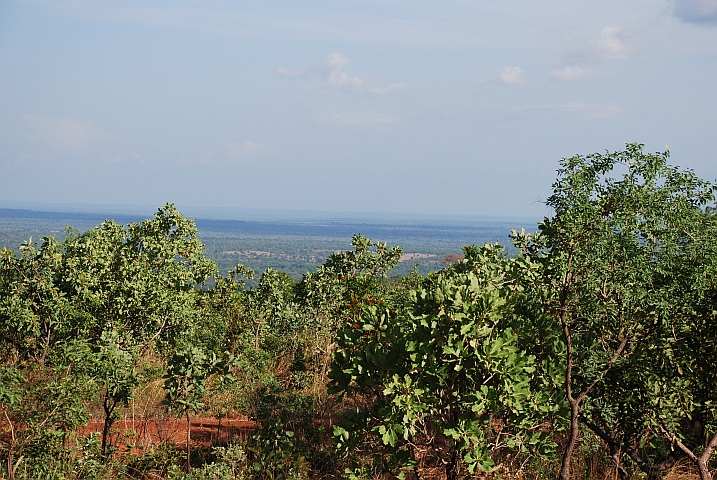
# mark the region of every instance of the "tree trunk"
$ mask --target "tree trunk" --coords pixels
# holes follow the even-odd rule
[[[706,445],[705,449],[699,457],[678,439],[674,440],[678,447],[697,465],[700,475],[700,480],[712,480],[712,476],[709,470],[709,461],[714,450],[717,446],[717,432]],[[668,432],[663,426],[663,433]]]
[[[216,441],[217,444],[220,444],[221,440],[220,441],[221,435],[221,422],[223,417],[220,415],[218,418],[217,434]]]
[[[623,450],[623,446],[604,431],[597,425],[584,416],[582,416],[578,419],[597,435],[608,445],[610,453],[610,457],[621,480],[629,480],[630,475],[627,472],[622,465],[622,457],[623,453],[627,453],[629,455],[634,452],[628,447]],[[644,469],[644,464],[640,462],[636,454],[633,458],[641,469]]]
[[[446,466],[446,480],[457,480],[459,472],[459,464],[460,454],[457,442],[454,441],[454,444],[449,458],[449,462]]]
[[[560,473],[560,480],[570,480],[571,476],[570,469],[570,465],[579,434],[579,405],[580,401],[575,399],[569,398],[570,405],[571,409],[570,428],[568,441],[563,454]]]
[[[707,444],[701,456],[697,459],[697,463],[700,473],[701,480],[711,480],[712,476],[709,470],[709,462],[711,457],[714,450],[717,446],[717,432],[710,440]]]
[[[113,413],[116,406],[116,402],[112,402],[109,397],[109,393],[107,389],[103,403],[103,407],[105,416],[104,420],[102,440],[101,449],[103,457],[106,457],[109,444],[109,438],[111,429],[114,422]]]
[[[191,435],[191,422],[189,410],[185,412],[187,424],[186,443],[186,449],[187,471],[190,472],[191,470],[191,465],[190,461],[191,453],[190,447]]]
[[[706,461],[702,458],[700,458],[697,462],[698,470],[699,468],[700,478],[702,480],[712,480],[712,476],[710,472]]]
[[[22,455],[18,458],[17,462],[14,462],[14,457],[12,453],[9,453],[7,461],[7,465],[9,480],[15,480],[16,471],[25,457],[26,456]]]
[[[610,451],[611,459],[619,476],[621,480],[629,480],[630,476],[623,466],[621,462],[622,452],[620,449],[616,449],[611,447]]]
[[[647,480],[660,480],[662,476],[662,472],[671,467],[676,463],[677,459],[674,455],[670,454],[670,455],[661,461],[655,464],[651,467],[647,473]]]

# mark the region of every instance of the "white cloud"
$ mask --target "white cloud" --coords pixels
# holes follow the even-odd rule
[[[625,42],[623,29],[620,27],[612,27],[608,26],[603,29],[598,36],[594,38],[590,44],[589,49],[593,56],[598,59],[604,61],[613,61],[627,59],[629,49]]]
[[[304,75],[306,73],[301,70],[294,70],[286,69],[282,67],[278,67],[277,69],[277,73],[282,76],[293,78],[298,78]]]
[[[326,81],[330,87],[348,87],[360,90],[364,87],[364,82],[359,78],[355,76],[351,76],[342,70],[349,62],[348,58],[340,53],[330,53],[325,59],[325,63],[329,70],[326,76]]]
[[[575,65],[577,66],[566,66],[559,70],[555,70],[551,72],[551,77],[557,80],[566,82],[578,80],[591,77],[596,73],[594,69]]]
[[[520,84],[525,82],[521,68],[517,66],[509,66],[503,68],[500,73],[500,81],[505,84],[509,85]]]
[[[371,110],[364,110],[362,111],[357,111],[337,113],[324,113],[320,114],[320,119],[323,123],[342,126],[347,125],[366,125],[389,124],[396,124],[396,117],[388,113]]]
[[[513,109],[519,111],[527,111],[546,110],[561,111],[575,114],[579,114],[586,119],[613,119],[617,117],[621,111],[620,107],[611,102],[605,103],[593,103],[571,102],[555,104],[551,102],[547,102],[543,104],[526,105]]]
[[[717,24],[717,0],[675,0],[674,5],[674,13],[677,17],[686,22],[706,24]]]
[[[236,142],[230,143],[225,147],[225,158],[229,160],[239,160],[251,155],[264,152],[267,148],[264,144],[247,140],[240,143]]]
[[[633,43],[635,39],[635,33],[621,26],[605,26],[597,33],[587,38],[577,40],[572,38],[566,41],[574,46],[572,50],[567,53],[563,59],[563,65],[571,65],[601,62],[610,62],[628,59],[633,50]]]
[[[31,139],[40,140],[48,143],[55,148],[65,150],[80,151],[84,150],[94,143],[107,139],[110,135],[97,129],[88,122],[64,118],[53,118],[44,116],[28,115],[21,115],[21,118],[25,121],[29,128],[28,135]]]
[[[525,83],[525,79],[521,68],[517,66],[506,66],[501,69],[497,75],[483,75],[477,78],[476,84],[481,85],[485,85],[501,83],[507,85],[513,85]]]
[[[383,81],[374,81],[366,80],[350,74],[344,70],[349,61],[347,57],[340,53],[336,52],[327,55],[321,64],[311,69],[305,71],[301,70],[291,70],[280,66],[277,70],[278,74],[286,77],[295,78],[306,77],[313,74],[319,76],[320,84],[327,87],[352,91],[360,93],[381,94],[389,93],[401,90],[405,88],[405,83],[390,83]]]

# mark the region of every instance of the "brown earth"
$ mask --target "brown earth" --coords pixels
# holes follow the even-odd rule
[[[185,419],[171,416],[157,415],[153,418],[139,420],[126,417],[118,420],[113,424],[110,439],[110,444],[118,448],[119,452],[126,452],[134,454],[140,454],[161,444],[172,444],[182,449],[186,448],[186,440],[187,424]],[[191,449],[206,448],[215,444],[225,444],[234,439],[244,439],[251,435],[254,429],[254,423],[244,416],[218,419],[213,417],[191,417]],[[101,433],[103,429],[103,420],[92,420],[88,425],[80,430],[80,435],[87,436],[93,433]]]

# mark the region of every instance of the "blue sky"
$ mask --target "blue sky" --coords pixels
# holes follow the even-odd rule
[[[540,217],[561,157],[623,148],[627,142],[642,142],[650,152],[671,148],[672,163],[694,169],[701,178],[717,179],[717,0],[574,1],[309,1],[4,1],[0,3],[0,203],[25,202],[140,205],[176,204],[185,206]]]

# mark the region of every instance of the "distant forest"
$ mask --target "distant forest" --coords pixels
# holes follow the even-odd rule
[[[221,272],[228,272],[240,262],[259,274],[270,267],[285,272],[297,281],[326,261],[332,252],[348,250],[353,234],[359,234],[401,246],[405,252],[402,260],[390,275],[406,276],[416,267],[422,275],[445,267],[445,255],[460,254],[464,245],[500,242],[511,247],[508,237],[512,228],[534,229],[536,225],[518,225],[505,221],[475,221],[468,225],[432,224],[421,222],[401,224],[379,223],[355,223],[331,221],[298,221],[294,223],[285,221],[251,221],[198,219],[194,220],[199,231],[198,235],[205,246],[205,255],[216,262]],[[37,242],[43,237],[53,235],[59,242],[65,238],[65,227],[70,226],[80,231],[91,229],[110,216],[95,213],[53,212],[0,208],[0,247],[15,249],[31,237]],[[142,217],[127,215],[111,215],[117,223],[141,222]],[[247,286],[255,286],[257,280],[247,280]]]

